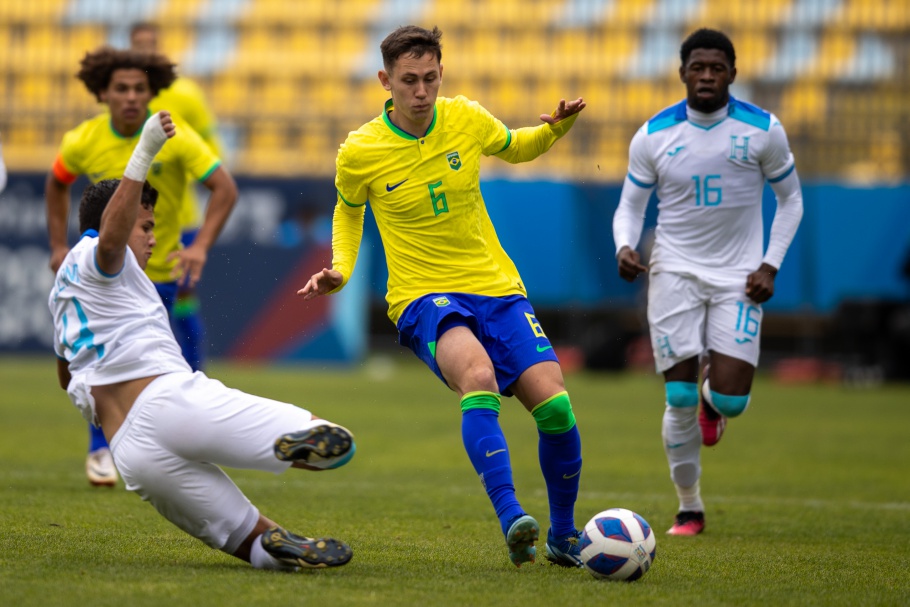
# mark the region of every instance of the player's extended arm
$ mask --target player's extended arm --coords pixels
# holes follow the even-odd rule
[[[800,182],[795,168],[785,179],[770,184],[777,198],[777,207],[771,227],[768,248],[762,261],[774,267],[779,268],[791,243],[794,238],[803,214],[803,201]]]
[[[140,139],[133,152],[118,186],[102,214],[98,243],[96,251],[96,262],[101,271],[107,274],[116,274],[122,269],[128,242],[137,221],[143,186],[153,159],[167,140],[174,135],[175,129],[169,113],[162,111],[148,119],[143,128]]]
[[[211,192],[203,223],[191,246],[171,254],[170,258],[177,257],[179,261],[177,266],[182,274],[181,283],[194,287],[201,277],[207,258],[207,254],[220,234],[236,203],[238,191],[234,179],[224,166],[220,166],[202,183]]]
[[[640,255],[635,251],[640,239],[647,205],[653,188],[644,188],[633,182],[627,174],[623,187],[619,203],[613,219],[613,235],[616,248],[616,257],[620,276],[631,283],[641,272],[647,272],[647,268],[640,263]]]
[[[560,100],[556,110],[551,114],[541,114],[540,119],[545,123],[534,127],[523,127],[512,131],[512,139],[507,148],[494,155],[513,164],[532,160],[549,150],[556,141],[568,132],[574,123],[579,113],[586,105],[582,98],[568,102]]]
[[[778,270],[799,226],[803,213],[803,203],[800,183],[795,169],[783,179],[769,183],[777,198],[777,207],[771,228],[768,247],[760,268],[747,276],[746,293],[757,304],[766,302],[774,295],[774,282]]]
[[[344,287],[351,275],[355,266],[363,231],[363,225],[365,213],[365,205],[351,206],[344,202],[339,195],[333,216],[332,248],[333,252],[332,269],[325,268],[312,276],[305,286],[296,292],[308,300],[320,295],[329,294],[336,292]]]
[[[51,256],[49,265],[52,272],[56,273],[63,261],[69,249],[67,241],[67,231],[69,208],[69,196],[70,186],[58,180],[51,170],[47,177],[45,187],[45,191],[47,226]]]

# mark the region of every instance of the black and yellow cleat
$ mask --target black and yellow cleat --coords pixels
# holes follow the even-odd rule
[[[283,461],[301,462],[313,467],[323,469],[331,469],[339,467],[347,463],[353,456],[356,450],[353,435],[344,427],[328,422],[324,422],[306,430],[290,433],[280,437],[275,441],[274,451],[277,458]]]
[[[303,568],[322,568],[342,566],[348,563],[353,556],[353,551],[345,542],[331,538],[306,538],[298,536],[280,527],[274,526],[261,535],[261,545],[268,554],[284,563]]]

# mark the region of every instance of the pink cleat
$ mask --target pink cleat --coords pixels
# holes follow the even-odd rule
[[[704,512],[683,511],[677,513],[674,524],[667,532],[668,535],[682,536],[694,536],[700,534],[704,529],[705,525]]]

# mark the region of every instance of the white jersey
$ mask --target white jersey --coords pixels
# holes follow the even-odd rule
[[[67,361],[72,378],[67,393],[89,421],[94,421],[93,400],[90,395],[91,386],[104,385],[179,371],[191,372],[173,335],[167,313],[153,284],[140,267],[133,252],[127,247],[122,271],[114,275],[106,275],[97,265],[95,255],[98,242],[97,236],[84,236],[69,252],[58,272],[47,302],[54,320],[55,337],[54,345],[57,356]]]
[[[650,258],[651,271],[689,272],[722,280],[742,282],[744,276],[758,269],[763,260],[762,195],[765,179],[773,184],[787,178],[794,170],[794,160],[783,128],[775,116],[755,106],[732,98],[727,106],[710,115],[694,111],[683,101],[662,111],[649,120],[635,135],[630,146],[629,172],[625,187],[635,186],[648,190],[656,186],[659,212],[655,243]],[[634,242],[619,242],[634,237],[621,235],[616,239],[617,251],[625,245],[636,248],[640,227]],[[779,267],[783,252],[773,261],[774,267]]]

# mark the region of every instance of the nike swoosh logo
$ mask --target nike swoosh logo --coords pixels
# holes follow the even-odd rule
[[[506,449],[501,449],[490,452],[492,451],[487,450],[486,455],[486,457],[490,457],[494,455],[499,453],[506,452]]]
[[[739,344],[743,344],[747,343],[752,342],[752,338],[738,338],[734,341]]]
[[[570,475],[563,474],[563,479],[569,479],[574,478],[574,477],[579,475],[581,471],[582,470],[580,470],[575,473]]]
[[[408,180],[408,178],[406,178],[406,179],[394,185],[389,185],[387,182],[386,187],[387,192],[391,192],[400,186]]]
[[[674,449],[682,446],[686,443],[677,443],[675,444],[667,444],[666,447],[670,449]]]
[[[668,152],[667,153],[668,156],[674,156],[686,146],[678,146],[675,150]]]
[[[542,347],[541,345],[537,345],[536,348],[539,353],[550,349],[554,346],[550,345]]]

